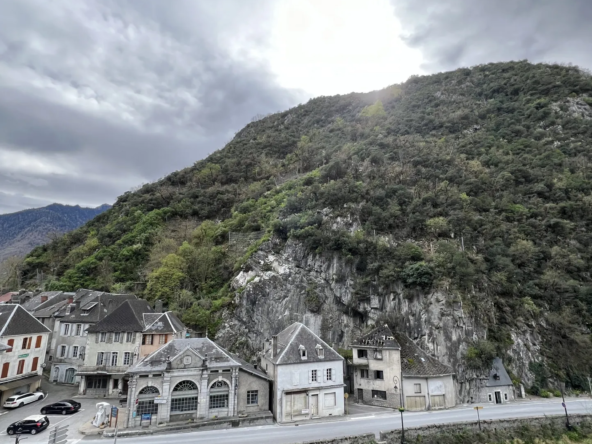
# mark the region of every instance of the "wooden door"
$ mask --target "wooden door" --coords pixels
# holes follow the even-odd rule
[[[318,395],[316,394],[312,395],[311,394],[310,400],[311,406],[310,404],[311,414],[313,416],[318,416]]]
[[[440,409],[444,409],[446,406],[445,399],[445,395],[431,395],[430,398],[430,408],[433,410]]]
[[[426,400],[425,396],[407,396],[406,399],[406,409],[410,411],[422,411],[426,410]]]
[[[501,392],[500,391],[496,391],[495,394],[495,400],[496,404],[501,404],[502,402]]]

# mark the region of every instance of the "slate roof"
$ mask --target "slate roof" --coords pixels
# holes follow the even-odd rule
[[[42,292],[38,294],[33,296],[25,302],[21,304],[27,311],[31,312],[35,310],[42,305],[46,305],[49,302],[54,298],[63,292],[57,291],[53,291],[51,292]],[[44,297],[47,298],[45,301],[42,301]]]
[[[143,315],[146,313],[154,313],[154,311],[147,301],[142,299],[134,299],[132,300],[126,300],[110,313],[105,316],[102,320],[93,325],[88,328],[88,333],[103,332],[142,332],[145,328]]]
[[[166,370],[166,358],[173,359],[187,349],[190,349],[203,359],[207,356],[207,367],[216,367],[241,366],[240,362],[234,358],[231,354],[216,344],[208,338],[190,338],[188,339],[175,339],[143,359],[131,367],[127,372],[134,373],[143,373]]]
[[[496,357],[493,362],[488,381],[486,384],[486,387],[493,387],[506,386],[513,385],[512,381],[507,372],[503,364],[502,360],[498,357]]]
[[[341,362],[344,358],[302,323],[296,322],[280,332],[277,336],[278,347],[277,348],[278,354],[271,359],[272,347],[264,353],[274,364],[284,364],[314,362],[322,362],[340,360]],[[318,357],[316,350],[317,345],[321,346],[324,350],[324,358]],[[307,358],[302,360],[300,353],[300,347],[305,347]]]
[[[394,336],[401,346],[401,364],[403,376],[432,376],[451,375],[455,373],[452,368],[442,363],[428,354],[415,344],[410,338],[403,334],[398,333]]]
[[[264,378],[268,380],[274,380],[262,370],[259,367],[255,368],[255,366],[240,358],[237,354],[231,353],[232,358],[236,361],[241,365],[240,369],[257,376]]]
[[[49,333],[51,330],[39,322],[33,315],[28,312],[21,306],[17,304],[2,304],[0,307],[0,337],[3,337],[17,335],[34,334]]]
[[[400,345],[396,340],[394,335],[388,326],[384,325],[375,328],[368,333],[360,337],[352,343],[352,347],[363,348],[367,347],[389,349],[400,349]]]
[[[37,318],[41,318],[52,317],[56,313],[57,313],[68,304],[68,299],[73,297],[75,293],[62,293],[50,299],[40,305],[33,311],[33,315]]]
[[[186,328],[174,313],[168,311],[164,313],[144,313],[144,323],[145,327],[143,333],[175,333],[183,330]]]
[[[114,294],[83,289],[76,292],[74,296],[74,302],[80,301],[80,310],[76,310],[74,305],[72,305],[70,314],[66,314],[67,310],[67,305],[63,307],[60,311],[55,314],[56,317],[61,317],[63,322],[97,323],[127,300],[137,300],[137,296],[129,294]],[[85,307],[90,307],[87,314],[83,314]]]

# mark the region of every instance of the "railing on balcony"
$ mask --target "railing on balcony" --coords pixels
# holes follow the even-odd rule
[[[129,366],[121,366],[99,365],[93,366],[84,366],[79,368],[78,373],[86,373],[93,374],[93,373],[112,374],[124,373],[128,370]]]

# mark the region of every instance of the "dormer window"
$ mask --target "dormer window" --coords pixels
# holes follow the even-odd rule
[[[324,358],[324,349],[318,343],[316,347],[317,355],[318,357],[322,359]]]
[[[299,348],[300,355],[302,360],[306,360],[307,359],[307,355],[305,347],[302,345],[300,345]]]

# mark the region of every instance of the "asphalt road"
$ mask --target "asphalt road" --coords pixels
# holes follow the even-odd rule
[[[321,439],[325,439],[391,430],[400,428],[400,414],[376,409],[376,413],[350,416],[346,419],[285,426],[274,425],[246,428],[156,435],[125,438],[118,438],[118,442],[125,442],[125,444],[157,444],[170,442],[173,438],[175,444],[259,444],[263,443],[284,444],[292,444]],[[563,415],[564,411],[560,400],[553,399],[548,401],[532,402],[521,402],[496,406],[485,405],[480,412],[482,420],[541,416],[550,415]],[[471,407],[460,407],[444,411],[404,413],[405,427],[415,427],[427,425],[471,421],[477,419],[475,410]],[[592,400],[575,398],[567,400],[568,413],[592,414]],[[110,440],[85,438],[79,444],[104,444]]]

